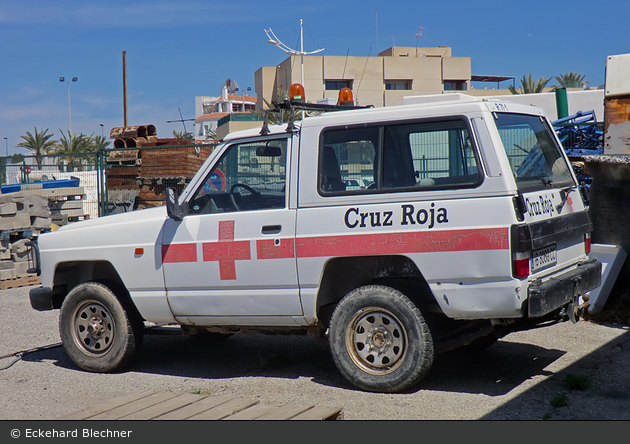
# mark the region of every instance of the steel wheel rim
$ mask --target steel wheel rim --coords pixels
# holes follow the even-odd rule
[[[83,353],[91,356],[104,354],[110,349],[113,343],[116,329],[115,322],[109,310],[100,303],[93,300],[88,300],[79,305],[73,312],[73,322],[72,331],[73,339],[75,343]]]
[[[356,312],[350,320],[346,329],[345,343],[350,357],[357,366],[367,373],[375,375],[385,375],[393,372],[404,362],[407,351],[407,336],[405,328],[398,318],[391,311],[378,307],[366,307]]]

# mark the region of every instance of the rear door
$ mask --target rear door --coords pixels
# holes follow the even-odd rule
[[[524,223],[528,224],[532,239],[532,250],[530,254],[530,272],[532,277],[539,277],[574,264],[585,256],[585,236],[590,230],[590,221],[569,163],[550,126],[543,117],[535,115],[504,113],[494,113],[496,125],[509,161],[524,207]]]

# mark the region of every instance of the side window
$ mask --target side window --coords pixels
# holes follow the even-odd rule
[[[320,148],[319,185],[321,194],[356,193],[418,189],[425,188],[457,188],[477,185],[481,180],[480,170],[467,123],[463,120],[451,120],[356,128],[338,129],[326,131],[323,135]]]
[[[319,164],[319,183],[320,191],[324,193],[331,193],[361,190],[365,190],[372,186],[376,180],[375,174],[380,134],[379,128],[360,128],[356,129],[348,129],[327,131],[323,136],[323,143],[320,149]]]
[[[464,121],[454,121],[450,122],[439,122],[426,124],[395,127],[391,129],[402,135],[408,144],[411,154],[416,185],[422,187],[440,186],[451,187],[470,186],[480,182],[480,170],[473,146],[468,127]]]
[[[237,144],[230,146],[210,172],[202,184],[196,191],[190,202],[189,206],[191,214],[203,214],[281,208],[285,208],[287,138],[274,140]]]

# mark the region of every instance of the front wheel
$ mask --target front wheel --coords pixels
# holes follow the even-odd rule
[[[74,363],[84,370],[95,372],[110,372],[118,370],[129,364],[141,342],[142,330],[138,323],[134,323],[115,294],[105,285],[95,282],[88,282],[79,285],[72,289],[65,299],[60,310],[59,329],[63,345],[67,353]]]
[[[332,315],[329,336],[331,352],[336,365],[344,377],[354,385],[364,390],[378,392],[398,392],[409,389],[418,384],[426,375],[432,366],[434,354],[433,341],[428,327],[418,307],[401,292],[390,287],[370,285],[352,290],[340,301]]]

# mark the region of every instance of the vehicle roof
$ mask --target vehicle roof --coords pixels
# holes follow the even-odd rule
[[[294,125],[298,128],[302,126],[310,126],[337,125],[341,123],[351,124],[374,121],[403,119],[427,117],[437,117],[441,115],[458,115],[474,112],[499,110],[506,112],[505,107],[497,107],[496,104],[502,104],[507,106],[507,112],[513,112],[540,115],[545,115],[541,109],[532,105],[525,105],[520,103],[496,99],[489,97],[476,97],[458,93],[449,94],[416,96],[404,97],[402,105],[345,110],[332,111],[313,116],[308,116],[302,121],[295,121]],[[224,141],[240,138],[260,137],[260,128],[252,128],[231,133],[225,136]],[[287,123],[268,126],[270,136],[286,133]]]

